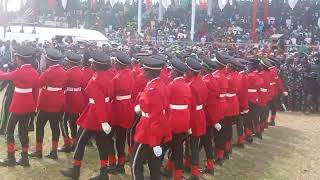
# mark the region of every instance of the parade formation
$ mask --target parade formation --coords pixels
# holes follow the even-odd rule
[[[109,179],[109,175],[126,174],[124,165],[130,161],[132,179],[137,180],[145,179],[144,164],[148,164],[151,179],[156,180],[166,176],[177,180],[185,178],[184,172],[190,172],[191,176],[187,179],[198,179],[205,173],[214,175],[215,166],[221,166],[232,156],[233,142],[233,125],[237,126],[237,140],[236,146],[243,149],[248,144],[254,143],[255,138],[263,139],[263,133],[265,129],[276,124],[276,112],[280,103],[280,97],[289,95],[278,70],[282,63],[277,57],[250,55],[241,58],[232,56],[225,50],[211,50],[207,54],[191,48],[176,52],[169,51],[161,52],[153,48],[143,48],[133,47],[128,52],[115,49],[102,50],[86,48],[59,50],[53,46],[44,50],[42,56],[45,60],[45,68],[41,71],[35,57],[36,49],[25,45],[17,45],[14,49],[13,56],[14,62],[4,65],[0,74],[0,79],[12,82],[15,88],[6,88],[13,94],[10,102],[6,133],[7,141],[7,158],[0,163],[1,166],[30,166],[29,158],[43,159],[42,151],[45,126],[49,120],[52,137],[52,150],[45,158],[58,159],[58,153],[74,153],[71,168],[61,170],[61,175],[78,180],[81,174],[81,166],[87,145],[95,141],[100,159],[100,172],[90,179]],[[21,159],[16,162],[14,131],[17,125],[21,146]],[[29,143],[28,132],[32,130],[35,122],[36,142],[35,152],[29,152]],[[203,147],[206,155],[206,168],[202,168],[199,152]],[[57,147],[61,134],[64,142],[63,146]]]

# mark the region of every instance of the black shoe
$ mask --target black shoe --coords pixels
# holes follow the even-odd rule
[[[72,144],[74,145],[71,145],[71,152],[74,152],[76,147],[76,144]]]
[[[271,121],[267,124],[270,126],[275,126],[275,121]]]
[[[0,162],[0,166],[7,167],[12,167],[16,165],[16,163],[15,154],[13,153],[8,153],[7,158],[1,161]]]
[[[243,143],[239,143],[238,142],[237,147],[243,149],[244,148],[244,144]]]
[[[230,158],[230,153],[229,152],[225,152],[224,158],[227,160],[231,159]]]
[[[28,156],[28,154],[26,153],[21,153],[21,159],[18,160],[17,165],[19,165],[25,167],[30,167]]]
[[[199,180],[201,178],[199,176],[195,176],[191,175],[188,179],[187,177],[187,180]]]
[[[96,176],[90,178],[90,180],[109,180],[108,171],[107,173],[107,168],[100,168],[100,174]]]
[[[112,165],[107,167],[107,172],[114,175],[117,174],[125,174],[125,170],[124,165]]]
[[[263,138],[262,137],[262,133],[256,133],[256,135],[255,136],[260,139],[262,140]]]
[[[110,173],[112,173],[113,174],[117,172],[117,165],[115,164],[110,164],[107,168],[107,172]]]
[[[92,140],[89,140],[86,145],[86,146],[90,147],[94,147],[93,146]]]
[[[168,177],[172,177],[172,171],[171,171],[164,167],[165,168],[161,168],[160,170],[160,174],[165,177],[170,178]]]
[[[58,158],[58,156],[56,151],[52,151],[45,157],[55,160],[59,159]]]
[[[221,166],[223,166],[224,162],[224,159],[216,159],[215,164],[217,164]]]
[[[29,154],[30,159],[31,158],[35,158],[42,159],[43,157],[42,152],[38,151],[36,151]]]
[[[58,148],[58,152],[72,153],[70,152],[72,152],[72,148],[71,145],[66,144],[65,143],[62,147]]]
[[[253,139],[251,135],[250,137],[247,137],[246,140],[249,144],[252,144],[253,143]]]
[[[74,180],[78,180],[80,176],[80,167],[74,166],[73,168],[65,169],[67,170],[62,170],[60,171],[63,176],[68,177]]]
[[[208,169],[206,166],[202,171],[203,174],[207,174],[214,175],[214,169]]]

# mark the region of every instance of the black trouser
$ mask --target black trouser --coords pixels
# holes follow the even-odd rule
[[[133,157],[131,160],[131,167],[133,180],[144,180],[144,170],[143,163],[147,160],[150,173],[150,176],[151,180],[161,180],[160,169],[161,162],[160,157],[156,157],[153,151],[153,148],[148,145],[136,143],[134,146],[133,151]]]
[[[60,120],[60,127],[62,134],[63,137],[65,138],[69,138],[69,131],[68,124],[69,124],[71,135],[71,136],[73,140],[77,139],[77,126],[76,121],[79,117],[79,114],[77,114],[65,113],[63,118],[61,122]]]
[[[276,97],[275,96],[269,104],[269,108],[271,112],[271,121],[274,121],[275,119],[276,114],[277,110],[278,103],[280,98],[281,97],[277,96]]]
[[[5,129],[6,131],[7,126],[10,116],[9,108],[12,101],[12,99],[14,91],[14,84],[11,82],[10,82],[5,92],[2,103],[1,115],[0,126],[0,130],[1,134],[5,134]],[[5,83],[4,81],[3,83]]]
[[[225,152],[230,153],[231,153],[232,149],[232,140],[233,130],[232,128],[233,124],[237,119],[237,117],[235,116],[229,116],[231,117],[226,117],[225,120],[225,132],[224,130],[225,136],[224,134],[225,140]]]
[[[249,109],[250,109],[248,113],[246,122],[244,123],[245,127],[250,129],[252,132],[259,133],[261,133],[259,123],[260,125],[260,119],[259,115],[260,111],[260,107],[257,104],[249,103]]]
[[[41,144],[43,143],[44,133],[44,128],[47,122],[49,121],[52,134],[52,150],[56,150],[58,144],[60,133],[59,125],[59,121],[61,121],[62,115],[62,113],[60,112],[49,112],[41,111],[40,109],[40,111],[37,118],[36,127],[36,138],[37,144]],[[39,151],[43,149],[39,147],[37,150]]]
[[[103,160],[106,161],[109,153],[110,153],[110,143],[111,137],[104,132],[102,131],[95,131],[86,129],[82,129],[74,152],[74,160],[81,161],[82,161],[84,154],[86,145],[91,138],[95,139],[97,147],[99,152],[99,156],[101,161]]]
[[[218,131],[214,128],[215,127],[209,126],[207,127],[207,131],[205,135],[201,137],[200,141],[201,141],[200,143],[204,148],[206,155],[207,159],[213,159],[214,155],[213,156],[214,151],[212,141],[214,135],[214,131]]]
[[[236,119],[237,134],[238,136],[238,144],[243,144],[244,142],[244,128],[245,114],[242,114],[237,118]]]
[[[113,126],[112,128],[111,137],[115,137],[115,146],[117,151],[118,163],[120,165],[124,165],[125,161],[125,146],[126,142],[127,130],[126,128],[123,128],[119,126]],[[110,155],[114,156],[116,154],[114,146],[114,141],[112,141],[111,150]],[[110,162],[110,164],[114,164],[117,162]]]
[[[266,126],[269,115],[269,107],[267,106],[263,107],[261,107],[260,110],[260,115],[259,113],[260,117],[260,124],[262,128],[261,130],[264,130],[262,129]]]
[[[173,134],[173,137],[171,145],[172,153],[170,157],[170,159],[174,161],[176,171],[177,170],[182,170],[183,168],[183,144],[186,140],[186,133],[180,133],[178,134]]]
[[[9,121],[7,127],[6,135],[7,137],[8,153],[13,153],[15,150],[15,144],[14,133],[16,125],[18,124],[18,130],[19,140],[20,140],[23,151],[28,151],[29,141],[28,132],[28,128],[29,120],[32,114],[33,113],[29,113],[21,115],[11,113]]]
[[[131,156],[133,152],[134,141],[134,137],[136,128],[137,125],[140,120],[141,116],[141,114],[137,114],[136,112],[135,117],[135,121],[132,128],[127,130],[127,134],[128,150],[128,154]]]
[[[199,164],[199,156],[200,138],[201,137],[197,136],[190,135],[187,137],[186,148],[185,152],[187,156],[191,157],[191,165],[196,166],[200,165]]]

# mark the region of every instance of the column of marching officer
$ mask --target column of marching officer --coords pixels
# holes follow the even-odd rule
[[[171,177],[176,180],[184,179],[184,172],[189,171],[192,175],[187,179],[198,179],[204,173],[214,174],[215,165],[222,165],[232,154],[233,125],[237,126],[237,146],[242,149],[245,143],[253,143],[253,136],[262,139],[264,130],[270,125],[275,126],[277,105],[279,97],[286,94],[278,69],[280,62],[273,57],[260,59],[249,58],[245,59],[235,58],[219,51],[209,56],[188,55],[184,56],[138,53],[131,57],[120,51],[106,52],[92,51],[84,55],[70,51],[63,54],[55,48],[47,48],[44,54],[46,69],[39,74],[32,64],[35,50],[30,47],[18,46],[13,53],[17,68],[12,71],[0,71],[0,79],[13,81],[15,87],[10,110],[11,115],[7,127],[7,158],[0,163],[1,166],[30,166],[29,157],[42,159],[45,126],[49,120],[52,135],[51,150],[47,158],[58,159],[58,152],[74,153],[72,168],[60,171],[65,176],[79,180],[83,156],[87,145],[94,141],[98,149],[100,160],[100,173],[90,179],[109,179],[109,174],[125,174],[126,157],[130,157],[131,177],[136,180],[144,179],[144,164],[148,164],[151,180],[158,180],[164,176]],[[29,153],[28,125],[36,111],[36,147],[34,152]],[[16,125],[21,145],[21,159],[16,162],[14,132]],[[199,151],[204,148],[207,160],[204,168],[200,168]],[[63,147],[57,148],[61,133],[64,141]]]

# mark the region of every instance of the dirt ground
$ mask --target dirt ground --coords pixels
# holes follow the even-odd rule
[[[304,115],[300,113],[280,113],[277,120],[277,126],[269,128],[265,132],[262,140],[254,139],[254,143],[250,145],[246,145],[244,149],[234,148],[231,160],[227,161],[222,167],[218,166],[215,171],[215,176],[210,176],[204,175],[201,179],[212,180],[257,180],[269,179],[276,180],[298,180],[302,179],[313,180],[320,179],[320,150],[320,115]],[[50,160],[45,158],[42,160],[31,160],[32,167],[28,168],[23,168],[18,166],[13,168],[0,168],[0,180],[13,180],[17,179],[32,180],[60,180],[67,179],[60,175],[59,170],[72,166],[71,165],[72,154],[59,153],[59,161]],[[98,154],[95,148],[86,148],[84,164],[82,168],[81,179],[86,180],[94,174],[98,172],[99,166]],[[48,153],[50,149],[50,145],[51,133],[47,127],[45,141],[44,155]],[[0,137],[0,158],[4,158],[6,154],[5,138]],[[130,167],[126,166],[127,175],[117,176],[111,176],[110,180],[119,180],[130,179]],[[31,132],[30,137],[31,142],[30,146],[32,151],[34,149],[35,139],[35,134]],[[201,161],[204,166],[204,157]],[[19,157],[19,153],[15,154]],[[202,151],[202,158],[204,153]]]

